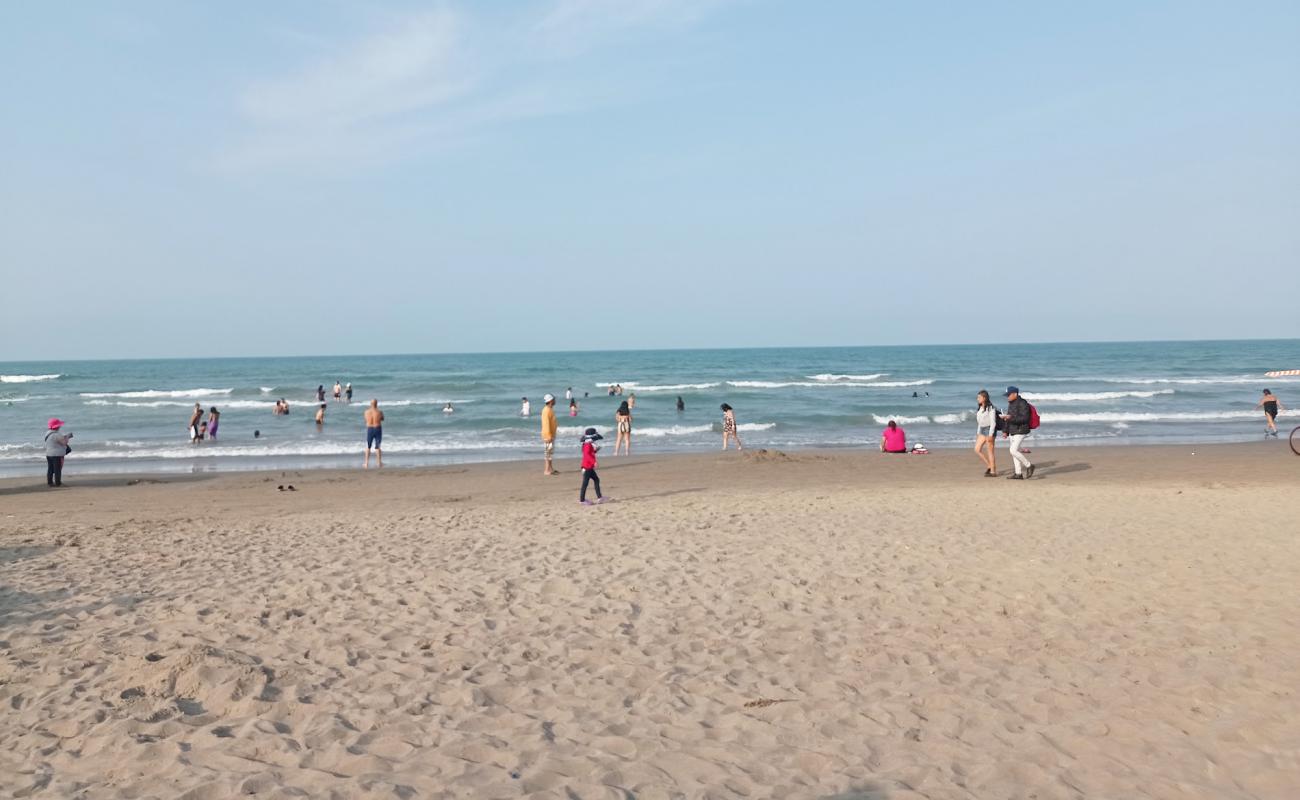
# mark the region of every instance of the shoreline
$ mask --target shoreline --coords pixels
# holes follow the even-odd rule
[[[1032,447],[1032,457],[1039,466],[1035,481],[1060,476],[1060,483],[1074,485],[1128,483],[1135,478],[1158,483],[1210,480],[1236,485],[1290,483],[1300,478],[1300,458],[1293,454],[1284,440],[1252,443],[1127,445],[1061,445]],[[748,448],[744,451],[666,452],[617,457],[602,452],[600,471],[635,467],[638,472],[649,474],[656,485],[665,479],[658,473],[674,473],[693,468],[737,469],[778,463],[796,467],[814,477],[851,485],[853,474],[886,485],[902,486],[925,480],[962,483],[981,478],[979,461],[970,449],[937,448],[924,455],[889,457],[864,447],[806,449]],[[522,480],[535,473],[540,480],[540,455],[530,458],[435,465],[394,465],[366,470],[359,467],[269,467],[241,470],[165,473],[142,471],[109,473],[66,471],[64,494],[73,489],[210,484],[215,488],[249,485],[277,476],[336,483],[351,478],[371,482],[392,474],[406,480],[459,476],[451,482]],[[34,470],[31,477],[0,477],[0,497],[28,490],[41,494],[46,488]],[[578,457],[556,457],[555,464],[562,476],[578,479]],[[1011,462],[1004,443],[999,439],[998,466],[1001,477],[1011,474]],[[1277,471],[1259,471],[1264,467],[1283,468]]]

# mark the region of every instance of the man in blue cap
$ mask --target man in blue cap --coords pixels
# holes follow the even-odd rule
[[[1005,433],[1009,439],[1009,450],[1013,463],[1015,473],[1008,478],[1018,480],[1033,478],[1034,466],[1020,449],[1024,439],[1030,432],[1031,409],[1029,404],[1020,394],[1017,386],[1008,386],[1005,395],[1009,401],[1007,411],[1002,417],[1005,423]]]

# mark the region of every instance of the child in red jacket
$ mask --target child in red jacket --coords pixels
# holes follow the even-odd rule
[[[596,472],[597,462],[596,454],[600,448],[594,442],[604,439],[594,427],[586,429],[582,439],[582,458],[581,462],[582,474],[582,482],[580,492],[580,503],[584,505],[595,505],[592,501],[585,499],[589,482],[594,484],[597,499],[596,503],[602,503],[606,501],[601,492],[599,477]]]

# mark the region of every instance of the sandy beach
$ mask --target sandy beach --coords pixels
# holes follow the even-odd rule
[[[1037,449],[1035,481],[983,480],[976,456],[963,450],[895,458],[857,451],[602,458],[604,490],[618,501],[591,509],[576,504],[577,461],[559,459],[560,477],[542,478],[540,462],[408,470],[269,472],[175,478],[80,477],[70,462],[64,491],[45,490],[42,469],[0,486],[0,782],[13,797],[144,798],[312,797],[365,798],[1290,798],[1300,784],[1300,462],[1280,442],[1249,445]]]

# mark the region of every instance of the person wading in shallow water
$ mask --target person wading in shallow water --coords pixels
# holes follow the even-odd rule
[[[366,426],[366,447],[363,468],[369,468],[371,450],[373,447],[377,460],[377,467],[382,469],[382,424],[384,420],[384,414],[378,407],[378,399],[372,399],[369,406],[364,413],[364,418]]]

